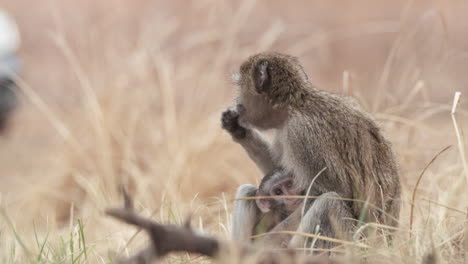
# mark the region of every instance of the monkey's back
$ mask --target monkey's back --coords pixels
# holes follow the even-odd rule
[[[288,123],[285,137],[293,146],[297,146],[295,152],[285,149],[285,166],[293,170],[297,180],[305,179],[309,182],[302,182],[301,186],[308,186],[317,173],[326,168],[316,179],[313,184],[311,195],[319,195],[323,193],[332,191],[337,193],[344,198],[357,200],[349,203],[358,218],[363,212],[364,204],[367,200],[369,209],[367,213],[370,221],[376,220],[382,223],[394,226],[398,217],[399,212],[400,184],[396,162],[390,144],[382,134],[379,127],[369,114],[362,110],[357,103],[350,99],[345,97],[314,89],[306,98],[309,102],[302,107],[293,109]],[[305,168],[304,171],[296,171],[296,168]]]

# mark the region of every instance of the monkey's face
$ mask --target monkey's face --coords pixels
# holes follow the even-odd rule
[[[257,199],[256,202],[259,209],[264,213],[271,211],[280,212],[285,212],[289,214],[296,210],[302,201],[301,199],[297,198],[277,197],[280,196],[293,196],[298,195],[294,190],[293,184],[292,177],[279,176],[283,178],[276,180],[277,177],[274,176],[269,178],[264,182],[260,186],[255,196],[276,196],[275,198],[263,199]]]
[[[241,93],[237,99],[237,107],[239,114],[239,125],[246,127],[252,127],[263,130],[279,128],[283,126],[286,119],[287,113],[288,112],[273,108],[265,99],[258,95],[254,94],[243,94],[241,89]]]
[[[271,82],[275,80],[270,75],[271,62],[266,58],[262,59],[254,56],[241,65],[239,74],[233,76],[233,80],[239,87],[239,94],[237,100],[240,116],[239,121],[241,125],[250,126],[260,129],[265,129],[280,128],[286,120],[288,115],[288,110],[284,105],[276,104],[271,98],[271,93],[272,87]]]

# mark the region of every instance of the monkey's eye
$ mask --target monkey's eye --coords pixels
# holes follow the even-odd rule
[[[274,192],[275,195],[282,195],[283,193],[283,191],[282,190],[278,188],[279,189],[275,189]]]
[[[293,185],[292,182],[287,182],[286,185],[287,188],[292,188]]]

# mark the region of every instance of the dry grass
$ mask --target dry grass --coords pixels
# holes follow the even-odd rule
[[[29,13],[31,2],[14,0],[6,3],[6,7],[17,18],[24,37],[22,56],[25,70],[20,82],[23,105],[8,136],[0,139],[0,262],[23,263],[27,260],[48,263],[107,263],[115,251],[126,255],[146,243],[144,235],[103,216],[103,209],[121,202],[117,186],[125,183],[134,197],[137,209],[163,223],[181,223],[190,213],[195,226],[223,238],[227,238],[233,193],[237,185],[259,181],[260,174],[242,151],[219,127],[220,112],[230,104],[235,92],[228,77],[249,54],[265,50],[278,50],[299,56],[312,80],[324,89],[351,94],[359,99],[365,108],[373,112],[392,141],[400,161],[404,190],[401,224],[391,247],[383,241],[362,241],[366,248],[349,245],[341,249],[349,255],[375,263],[419,263],[426,253],[434,252],[441,263],[462,263],[468,244],[467,206],[468,198],[463,129],[468,115],[464,108],[464,93],[453,122],[450,116],[454,91],[466,89],[468,57],[462,46],[468,41],[457,36],[467,25],[453,22],[468,7],[462,3],[446,4],[436,1],[425,4],[420,1],[373,4],[369,0],[350,5],[324,1],[287,8],[280,3],[244,1],[239,4],[227,1],[200,1],[187,8],[184,1],[174,3],[137,1],[129,7],[128,1],[82,1],[59,1],[36,7],[34,15]],[[429,166],[421,179],[414,204],[411,199],[419,175],[435,155],[447,145],[453,145]],[[183,254],[167,258],[168,263],[205,262],[199,257]],[[357,10],[355,5],[368,7],[363,11]],[[414,211],[410,228],[410,208]],[[370,225],[362,228],[386,228]],[[334,8],[350,11],[337,13]]]

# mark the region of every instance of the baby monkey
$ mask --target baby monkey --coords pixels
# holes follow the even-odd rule
[[[256,199],[256,203],[258,207],[262,212],[262,213],[266,213],[270,211],[279,212],[283,215],[287,216],[294,211],[298,207],[302,200],[298,198],[282,198],[276,197],[279,196],[297,196],[302,194],[302,192],[297,192],[293,187],[293,178],[292,173],[287,172],[283,169],[278,169],[264,176],[262,180],[256,193],[256,197],[275,196],[275,198]]]
[[[256,225],[254,233],[259,234],[267,232],[285,219],[299,207],[303,200],[300,198],[277,197],[280,196],[294,196],[303,195],[303,191],[299,192],[294,189],[293,178],[292,173],[286,171],[282,168],[279,168],[272,171],[264,176],[255,194],[256,197],[261,197],[276,196],[273,198],[260,198],[255,200],[258,208],[263,215]]]

